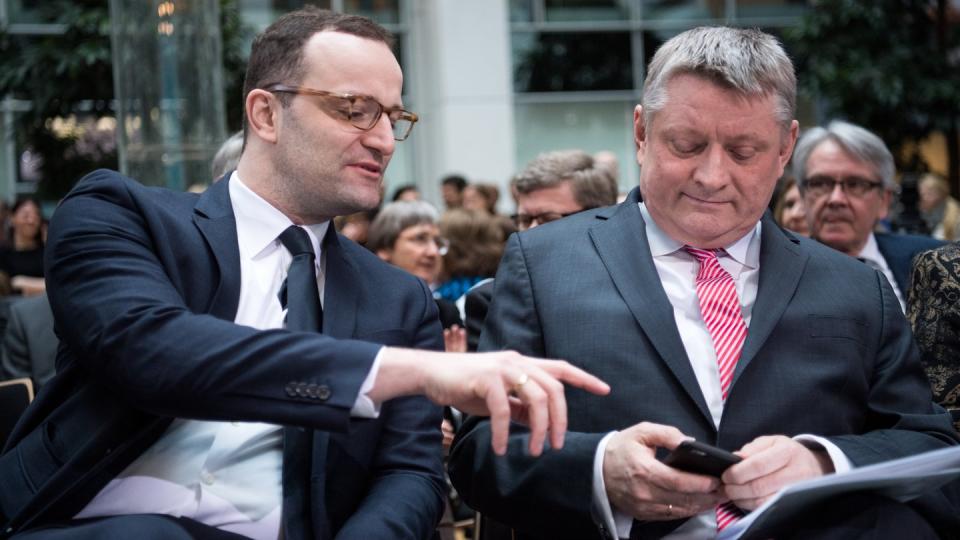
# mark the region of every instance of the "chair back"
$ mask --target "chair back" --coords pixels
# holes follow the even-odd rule
[[[4,447],[6,441],[19,419],[34,397],[33,385],[30,378],[19,378],[0,382],[0,450]]]

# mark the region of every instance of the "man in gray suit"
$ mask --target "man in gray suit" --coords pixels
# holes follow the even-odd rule
[[[657,52],[648,70],[643,101],[633,112],[641,185],[620,206],[588,211],[511,237],[497,275],[493,300],[481,340],[480,350],[515,349],[525,354],[565,358],[611,382],[612,393],[602,401],[575,390],[568,392],[569,430],[564,447],[535,460],[525,453],[523,433],[513,432],[505,459],[489,452],[490,427],[486,419],[470,419],[454,443],[449,474],[469,505],[518,530],[518,538],[612,538],[711,537],[740,512],[755,509],[789,483],[959,443],[947,413],[931,402],[931,394],[896,296],[883,276],[849,256],[780,229],[765,210],[797,140],[794,67],[775,38],[756,30],[699,27],[672,38]],[[958,515],[946,493],[936,490],[907,505],[864,494],[840,500],[789,523],[789,534],[768,530],[766,536],[818,537],[827,532],[846,538],[864,533],[916,538],[959,530]],[[744,459],[717,478],[679,471],[656,459],[689,437],[738,453]]]

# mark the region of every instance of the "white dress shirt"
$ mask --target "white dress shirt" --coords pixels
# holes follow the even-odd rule
[[[698,260],[684,250],[684,245],[674,240],[659,228],[643,203],[639,203],[645,225],[645,230],[652,258],[662,285],[673,307],[673,314],[682,342],[715,425],[719,426],[724,406],[715,351],[711,337],[703,320],[696,291],[696,278],[699,268]],[[742,238],[724,248],[724,253],[718,254],[719,264],[733,277],[745,324],[749,328],[758,289],[761,236],[761,222]],[[606,445],[613,433],[609,433],[599,444],[595,454],[593,487],[594,503],[611,534],[615,531],[620,538],[628,538],[632,525],[632,516],[611,507],[603,480],[603,458]],[[715,511],[710,510],[693,517],[667,537],[671,539],[714,538],[716,531]],[[827,450],[838,471],[850,469],[850,463],[835,445],[819,437],[801,434],[794,439],[820,444]]]
[[[906,306],[904,297],[890,268],[887,262],[880,251],[874,234],[872,232],[868,238],[858,257],[866,263],[883,274],[892,287],[899,302],[902,310],[905,313]]]
[[[282,491],[282,429],[279,425],[244,422],[219,422],[176,419],[156,442],[99,492],[75,518],[141,513],[165,514],[193,519],[218,528],[257,539],[277,539],[280,531]],[[293,258],[277,238],[292,222],[282,213],[243,184],[235,171],[228,187],[236,220],[240,257],[241,286],[235,323],[261,329],[282,328],[285,314],[277,295]],[[378,416],[378,409],[366,395],[372,387],[379,364],[379,354],[363,385],[350,415],[369,418]],[[330,221],[304,227],[317,254],[318,289],[323,303],[325,254],[320,249],[320,242],[330,225]]]

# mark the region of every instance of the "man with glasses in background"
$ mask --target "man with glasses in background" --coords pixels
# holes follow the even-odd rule
[[[603,393],[604,383],[565,363],[530,359],[514,353],[457,356],[415,349],[441,349],[443,343],[435,305],[427,285],[335,233],[330,219],[378,206],[384,173],[398,141],[406,138],[418,117],[401,106],[402,71],[391,50],[392,36],[369,19],[310,8],[283,16],[254,41],[244,87],[244,149],[237,168],[200,196],[147,187],[107,170],[85,177],[60,205],[49,228],[48,291],[62,344],[57,362],[58,373],[20,421],[0,459],[0,537],[185,539],[206,538],[432,538],[442,510],[440,409],[419,396],[475,414],[493,413],[500,435],[494,450],[503,454],[513,403],[536,434],[528,450],[539,456],[549,429],[551,446],[561,445],[566,424],[562,380]]]
[[[897,188],[893,156],[878,136],[860,126],[837,120],[825,127],[816,127],[806,130],[798,141],[791,165],[804,199],[811,237],[837,250],[859,259],[882,273],[891,284],[902,308],[905,308],[905,292],[908,287],[913,260],[918,253],[941,246],[944,242],[923,236],[875,233],[879,221],[887,217],[893,193]]]

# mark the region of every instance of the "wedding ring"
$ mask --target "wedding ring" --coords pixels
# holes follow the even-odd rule
[[[668,513],[672,513],[673,511],[673,506],[672,504],[668,504]]]
[[[519,379],[513,384],[512,389],[512,395],[518,395],[520,391],[524,384],[528,383],[529,377],[527,373],[523,373]]]

